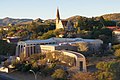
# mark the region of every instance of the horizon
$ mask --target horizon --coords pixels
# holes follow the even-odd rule
[[[6,17],[1,18],[0,16],[0,19],[10,18],[15,19],[33,19],[34,20],[39,18],[43,20],[55,19],[57,17],[53,18],[43,19],[41,17],[33,18],[27,18],[21,17],[23,18],[19,17],[21,18],[17,17],[10,17],[6,16],[8,17]],[[96,16],[89,16],[91,17],[87,16],[82,16],[83,17],[91,18],[94,17],[99,17],[104,15],[113,14],[120,14],[120,13],[107,13],[109,14],[104,14]],[[75,16],[80,16],[82,15],[74,15],[64,18],[61,19],[65,19]]]
[[[63,1],[65,0],[58,1],[54,0],[52,1],[46,0],[42,1],[36,0],[37,1],[31,0],[32,1],[25,0],[27,1],[23,0],[19,1],[11,0],[10,1],[6,0],[2,0],[0,4],[1,5],[0,9],[1,11],[0,15],[0,19],[6,18],[6,17],[18,19],[35,19],[40,18],[44,20],[51,19],[55,19],[56,17],[56,11],[57,7],[59,7],[60,15],[61,19],[65,19],[70,17],[73,16],[80,15],[78,16],[90,17],[94,17],[101,16],[107,14],[109,14],[120,13],[120,10],[117,8],[120,7],[119,2],[120,4],[120,1],[118,0],[115,1],[111,0],[104,0],[98,1],[94,0],[90,1],[85,0],[83,1],[79,0],[73,1],[74,0],[68,1]]]

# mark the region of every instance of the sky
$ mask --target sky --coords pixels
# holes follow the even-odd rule
[[[38,18],[45,19],[55,19],[56,15],[56,11],[57,7],[59,7],[60,13],[61,18],[63,19],[73,16],[77,15],[89,17],[100,16],[104,14],[116,13],[120,13],[120,0],[0,0],[0,18],[10,17],[11,18],[25,18],[34,19]]]

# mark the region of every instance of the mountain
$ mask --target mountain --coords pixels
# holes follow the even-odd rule
[[[7,17],[3,19],[0,19],[0,26],[7,26],[9,24],[20,24],[26,22],[33,21],[33,19],[15,19]]]
[[[114,13],[112,14],[107,14],[99,16],[95,17],[91,17],[95,19],[95,20],[99,20],[101,16],[103,16],[104,19],[107,20],[117,21],[120,22],[120,13]],[[79,20],[88,19],[92,19],[87,17],[76,15],[78,16],[73,16],[66,19],[64,20],[72,20],[70,21],[75,22]]]
[[[32,19],[15,19],[7,17],[3,19],[0,19],[0,26],[5,26],[9,24],[29,24],[33,21],[36,22],[40,22],[51,23],[55,23],[55,19],[51,19],[45,20],[38,18],[34,20]],[[104,19],[107,20],[112,20],[120,22],[120,13],[112,13],[114,14],[110,14],[100,15],[103,16]],[[79,20],[83,20],[88,19],[88,17],[81,16],[77,15],[78,16],[73,16],[63,20],[69,20],[73,22],[77,22]],[[93,17],[94,19],[99,20],[100,16],[96,17]],[[89,19],[90,19],[91,18],[89,18]]]
[[[64,20],[68,20],[69,22],[69,20],[73,22],[76,22],[80,20],[87,19],[87,17],[76,15],[77,16],[73,16],[66,19]]]

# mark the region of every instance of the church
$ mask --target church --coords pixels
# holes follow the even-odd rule
[[[70,20],[66,21],[68,20],[61,20],[60,17],[59,9],[57,8],[56,21],[56,29],[64,29],[66,31],[72,31],[73,29],[73,24]]]

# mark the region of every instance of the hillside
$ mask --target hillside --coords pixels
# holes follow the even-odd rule
[[[0,19],[0,26],[5,26],[9,24],[20,24],[24,22],[28,22],[34,20],[32,19],[15,19],[7,17],[6,18]]]
[[[28,24],[32,22],[32,21],[39,22],[43,22],[44,21],[46,23],[55,23],[55,19],[53,19],[43,20],[39,18],[34,20],[32,19],[15,19],[7,17],[6,18],[0,19],[0,26],[5,26],[9,24]],[[102,15],[105,20],[110,20],[119,21],[120,23],[120,13],[112,13],[114,14],[109,14],[101,15],[101,17]],[[77,15],[78,16],[73,16],[63,20],[71,20],[73,22],[78,22],[76,21],[81,20],[88,19],[88,17],[81,16]],[[100,16],[98,17],[93,17],[97,20],[99,20]]]
[[[66,19],[67,20],[69,20],[73,22],[77,22],[79,20],[86,19],[88,17],[82,17],[84,16],[75,15],[77,16],[73,16]]]
[[[104,19],[111,20],[120,21],[120,13],[116,13],[112,14],[108,14],[102,15],[104,18]]]

